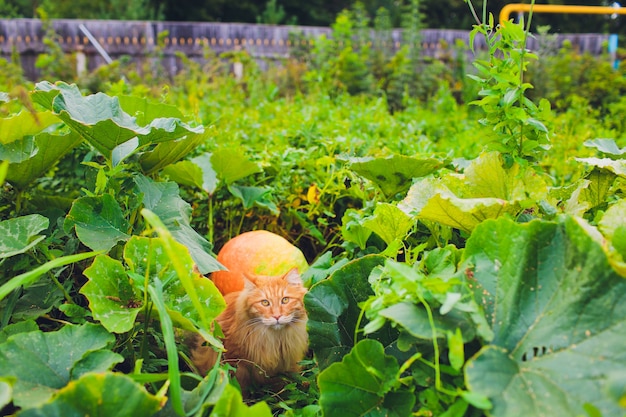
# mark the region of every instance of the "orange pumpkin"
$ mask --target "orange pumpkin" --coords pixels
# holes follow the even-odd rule
[[[228,241],[218,253],[217,260],[229,270],[212,272],[211,278],[222,294],[243,290],[244,284],[243,275],[261,275],[272,276],[285,274],[294,268],[298,268],[299,273],[303,273],[308,268],[308,264],[302,252],[283,237],[268,231],[259,230],[243,233]]]

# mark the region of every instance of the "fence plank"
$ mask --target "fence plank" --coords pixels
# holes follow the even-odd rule
[[[61,19],[52,21],[54,28],[61,40],[60,44],[68,54],[81,49],[87,58],[89,69],[92,70],[105,62],[78,27],[82,22],[114,59],[126,55],[135,60],[146,59],[154,50],[158,35],[167,31],[162,52],[166,62],[170,62],[167,71],[174,72],[181,66],[176,61],[175,53],[180,51],[192,59],[202,59],[206,45],[218,53],[238,49],[246,49],[257,61],[274,60],[287,57],[291,48],[290,33],[304,34],[304,42],[313,43],[321,35],[332,36],[331,28],[322,27],[290,26],[228,23],[154,22],[146,21],[80,20]],[[9,58],[14,48],[20,54],[25,73],[28,78],[35,79],[37,75],[33,57],[46,52],[45,46],[42,41],[45,34],[40,19],[0,19],[0,57]],[[452,46],[459,40],[467,45],[469,41],[469,31],[440,29],[426,29],[421,32],[422,52],[425,56],[437,57],[444,45]],[[603,52],[602,48],[609,36],[602,34],[559,34],[556,41],[559,45],[567,38],[576,50],[598,55]],[[394,52],[404,43],[401,29],[394,29],[387,36],[391,43],[388,47]],[[484,40],[477,38],[475,48],[479,50],[484,49]],[[538,47],[538,40],[531,38],[528,45],[532,49]],[[376,34],[372,31],[373,41]]]

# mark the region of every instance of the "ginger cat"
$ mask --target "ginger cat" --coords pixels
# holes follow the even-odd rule
[[[303,299],[306,289],[296,268],[282,276],[266,276],[246,277],[243,290],[226,294],[225,299],[228,307],[216,318],[225,335],[223,360],[237,367],[236,376],[243,391],[251,385],[267,383],[271,377],[283,372],[299,371],[298,363],[305,355],[308,348],[308,336],[306,328],[307,316],[303,303]],[[214,365],[218,354],[212,348],[200,345],[201,340],[200,336],[191,354],[192,361],[203,375]]]

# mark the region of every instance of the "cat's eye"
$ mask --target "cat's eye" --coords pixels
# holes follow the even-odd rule
[[[281,301],[282,304],[287,304],[289,301],[290,300],[289,297],[283,297]]]
[[[260,302],[262,306],[268,307],[270,304],[271,303],[267,300],[265,299]]]

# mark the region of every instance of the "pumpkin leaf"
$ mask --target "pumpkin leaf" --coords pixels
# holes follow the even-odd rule
[[[135,118],[136,122],[140,125],[146,125],[155,119],[160,118],[174,118],[183,119],[183,113],[175,106],[162,103],[158,103],[152,102],[145,98],[133,96],[118,96],[118,98],[121,108],[127,113]]]
[[[35,152],[27,158],[10,164],[6,180],[20,189],[24,189],[35,180],[43,175],[47,172],[66,154],[83,140],[77,133],[73,132],[63,135],[59,135],[43,132],[34,137],[34,144]],[[32,141],[32,139],[24,139],[24,141]]]
[[[46,217],[36,214],[0,221],[0,258],[5,258],[19,254],[27,251],[46,237],[42,235],[37,234],[45,229],[49,226],[49,221]]]
[[[0,144],[5,145],[23,138],[27,136],[34,136],[55,123],[60,123],[60,119],[49,111],[43,112],[32,113],[23,109],[20,113],[7,118],[0,118]]]
[[[606,201],[607,197],[609,196],[611,187],[614,182],[617,175],[610,170],[598,168],[594,168],[586,177],[588,184],[581,193],[582,200],[587,202],[591,208],[602,206]]]
[[[196,297],[203,302],[195,305],[178,276],[172,260],[172,255],[190,271],[193,270],[193,262],[187,249],[181,244],[174,241],[169,249],[162,238],[149,238],[133,236],[126,245],[124,251],[124,258],[134,277],[140,277],[141,281],[135,283],[138,287],[142,288],[144,284],[143,279],[148,276],[148,283],[154,282],[157,278],[164,283],[164,304],[175,325],[188,330],[196,330],[196,325],[202,322],[201,314],[205,317],[207,323],[212,322],[221,312],[225,306],[223,298],[211,280],[196,273],[190,273],[189,277],[196,292]]]
[[[191,206],[180,197],[178,185],[173,182],[156,182],[142,175],[138,175],[134,178],[138,189],[144,196],[143,201],[145,208],[155,213],[163,221],[165,226],[176,240],[186,246],[201,273],[205,274],[222,269],[220,265],[212,254],[212,245],[192,228],[190,223],[191,215]]]
[[[142,169],[145,174],[150,174],[165,168],[186,156],[193,150],[202,143],[206,142],[213,132],[208,131],[201,133],[191,133],[179,139],[159,143],[151,150],[142,152],[139,161]]]
[[[45,402],[58,390],[66,386],[71,381],[73,369],[89,354],[93,352],[103,350],[114,342],[115,338],[102,327],[94,324],[87,324],[80,326],[66,325],[57,331],[44,333],[38,330],[32,332],[16,334],[0,345],[0,377],[15,377],[13,399],[16,406],[24,408],[34,407]],[[81,372],[85,372],[87,363],[83,362],[80,366]],[[101,361],[93,361],[92,365],[100,368]],[[116,363],[121,361],[121,356],[117,355]],[[112,362],[109,357],[108,364]]]
[[[412,179],[417,178],[424,177],[431,174],[441,168],[443,164],[440,160],[432,158],[419,158],[400,155],[395,155],[391,156],[378,158],[368,157],[357,158],[357,157],[343,159],[343,161],[348,163],[351,170],[375,183],[387,197],[392,197],[399,193],[405,192],[409,189]]]
[[[136,383],[128,376],[116,373],[108,372],[104,373],[87,373],[58,391],[54,397],[45,403],[22,411],[18,415],[22,417],[82,417],[86,416],[101,417],[113,416],[120,417],[151,417],[164,406],[166,398],[160,398],[149,393],[140,385]]]
[[[615,160],[608,158],[600,158],[592,157],[590,158],[576,158],[576,161],[581,162],[588,165],[608,171],[614,174],[623,178],[626,178],[626,160]]]
[[[132,286],[124,267],[120,262],[107,256],[101,255],[95,258],[93,264],[82,273],[90,280],[79,291],[89,300],[89,307],[95,319],[100,321],[103,326],[111,333],[124,333],[131,330],[138,314],[142,307],[142,297]]]
[[[66,233],[75,228],[76,234],[83,244],[94,250],[104,250],[108,251],[120,241],[126,241],[131,237],[128,233],[130,226],[115,198],[109,194],[102,194],[104,195],[93,197],[82,197],[75,200],[70,211],[65,219],[64,226]]]
[[[214,170],[217,173],[217,177],[228,185],[239,179],[241,179],[255,173],[261,172],[261,169],[259,165],[249,160],[242,151],[236,149],[226,148],[222,148],[215,151],[210,157],[210,161]]]
[[[204,130],[203,126],[192,127],[184,123],[179,119],[174,117],[161,117],[152,119],[148,125],[142,127],[138,125],[137,120],[124,111],[120,105],[118,97],[111,97],[102,93],[98,93],[84,97],[77,86],[59,82],[55,84],[44,81],[36,84],[36,90],[31,94],[32,100],[50,110],[73,130],[77,132],[111,162],[114,166],[141,146],[148,144],[171,141],[182,138],[190,134],[202,134]]]
[[[359,303],[365,301],[373,292],[368,281],[369,273],[376,267],[384,264],[386,258],[379,255],[369,255],[348,263],[337,270],[327,279],[319,282],[311,287],[304,299],[309,318],[307,325],[310,339],[310,345],[314,352],[319,364],[322,369],[334,362],[340,360],[354,345],[354,335],[361,311]],[[380,338],[384,343],[391,342],[381,333],[370,335],[374,338]]]
[[[614,157],[621,158],[626,152],[626,148],[619,148],[616,143],[614,139],[594,139],[592,140],[588,140],[583,143],[584,146],[597,149],[600,153]]]
[[[241,200],[245,209],[247,210],[255,206],[266,208],[276,215],[280,214],[278,208],[273,200],[272,193],[272,188],[268,187],[247,186],[231,185],[227,187],[231,194]]]
[[[163,169],[162,173],[168,176],[172,180],[181,185],[192,186],[201,189],[203,188],[202,171],[200,167],[190,161],[181,161],[174,164],[169,165]]]
[[[520,224],[505,218],[487,221],[477,227],[469,239],[463,256],[464,265],[472,271],[475,297],[482,305],[495,335],[491,345],[486,346],[465,365],[466,382],[471,392],[489,397],[493,405],[490,416],[534,415],[538,416],[583,415],[587,403],[598,409],[602,415],[620,415],[624,413],[606,392],[606,385],[615,372],[626,372],[626,357],[620,341],[626,329],[626,309],[621,301],[626,295],[626,282],[611,267],[603,249],[582,220],[564,216],[556,222],[536,221]]]
[[[394,357],[385,354],[383,345],[376,340],[365,339],[356,344],[353,349],[338,362],[332,364],[321,372],[318,377],[318,382],[320,390],[320,398],[319,402],[324,415],[328,417],[353,416],[364,416],[375,411],[381,415],[386,415],[395,412],[399,415],[410,415],[416,397],[409,392],[390,392],[395,382],[399,368],[398,362]]]
[[[396,206],[391,204],[383,203],[378,203],[372,216],[363,221],[363,226],[371,230],[383,239],[387,245],[391,245],[394,241],[403,239],[416,222]]]

